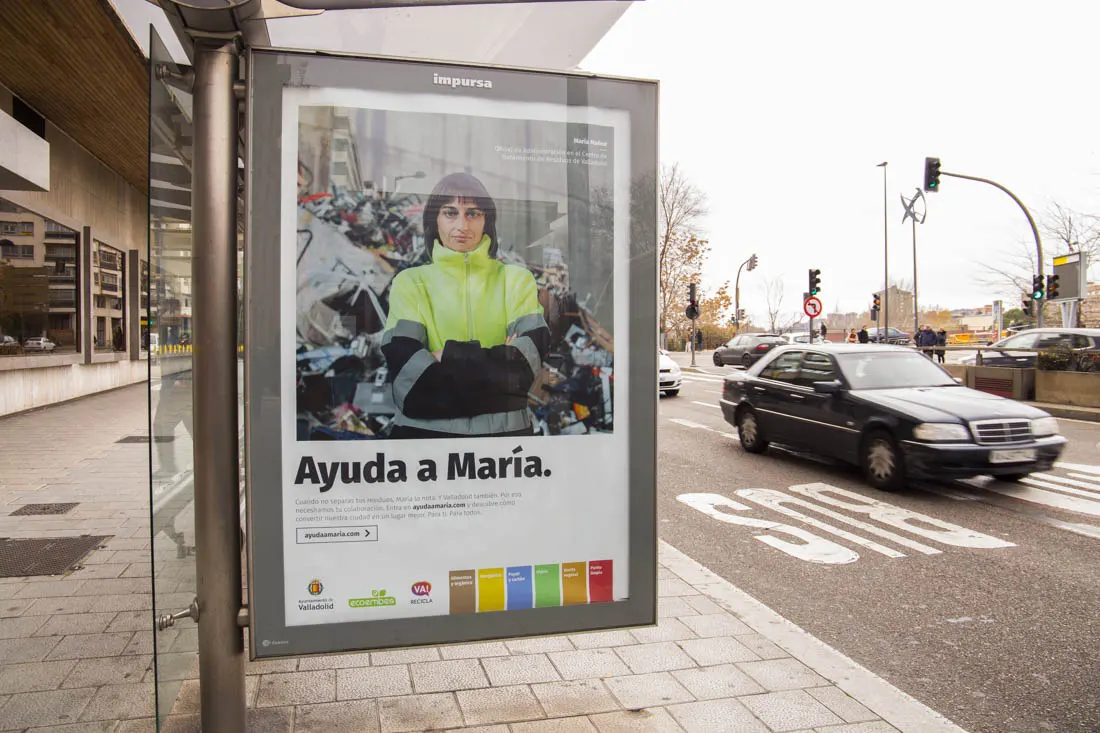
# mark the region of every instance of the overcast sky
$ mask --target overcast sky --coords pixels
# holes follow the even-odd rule
[[[763,318],[763,280],[784,278],[787,310],[799,309],[808,267],[821,268],[825,312],[865,310],[884,279],[883,174],[877,164],[886,160],[890,278],[912,281],[913,261],[911,223],[902,223],[901,193],[911,195],[922,182],[924,156],[940,156],[944,170],[994,179],[1016,193],[1038,218],[1053,201],[1081,211],[1100,215],[1100,117],[1097,113],[1095,32],[1100,26],[1100,2],[934,1],[915,3],[871,1],[726,3],[709,0],[648,0],[634,4],[581,66],[589,71],[661,80],[661,159],[677,163],[709,195],[711,212],[703,224],[714,248],[703,285],[734,279],[739,264],[755,252],[760,258],[758,270],[742,275],[742,307]],[[941,192],[929,194],[927,221],[917,230],[920,302],[948,307],[977,307],[1001,296],[1013,308],[1019,296],[978,282],[982,261],[999,261],[1035,245],[1023,214],[1007,195],[985,184],[944,177]]]

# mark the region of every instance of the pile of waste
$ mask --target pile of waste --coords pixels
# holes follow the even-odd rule
[[[299,440],[342,440],[386,437],[395,412],[388,372],[381,350],[391,280],[401,270],[429,262],[420,220],[423,207],[417,195],[394,199],[336,188],[331,192],[302,196],[298,209],[297,308],[297,436]],[[534,275],[551,333],[551,348],[528,396],[537,434],[552,435],[611,431],[613,427],[613,340],[569,290],[568,268],[558,249],[545,248],[541,266],[525,262],[513,253],[502,255],[505,261],[526,267]]]

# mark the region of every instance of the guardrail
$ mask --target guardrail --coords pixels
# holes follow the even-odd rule
[[[936,352],[976,352],[974,366],[983,366],[983,353],[1009,353],[1015,355],[1035,355],[1035,368],[1040,370],[1059,371],[1100,371],[1100,349],[1077,349],[1065,348],[1043,349],[1012,347],[949,345],[945,346],[914,346],[913,348],[933,357]]]

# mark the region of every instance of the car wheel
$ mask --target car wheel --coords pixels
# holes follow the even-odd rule
[[[742,366],[746,368],[746,369],[752,365],[752,360],[749,354],[746,353],[742,356],[741,361]]]
[[[998,480],[1015,483],[1020,481],[1030,475],[1029,473],[1019,473],[1017,474],[1009,474],[996,476],[994,477]]]
[[[768,446],[768,442],[764,437],[755,411],[751,408],[745,407],[738,412],[736,420],[740,442],[745,451],[751,453],[763,453]]]
[[[679,394],[680,390],[678,389],[675,389],[671,390],[667,390],[663,393],[669,397],[675,397]]]
[[[724,366],[723,362],[717,350],[713,355],[713,359],[714,365],[719,367]]]
[[[866,479],[874,488],[885,491],[893,491],[901,488],[904,484],[902,458],[896,442],[890,434],[882,429],[868,435],[864,442],[861,454],[861,465]]]

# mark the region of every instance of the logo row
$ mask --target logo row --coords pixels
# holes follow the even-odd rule
[[[325,587],[321,579],[312,579],[307,586],[307,590],[312,600],[299,602],[299,610],[333,610],[335,604],[329,599],[317,599],[324,593]],[[348,600],[349,607],[358,609],[391,606],[397,605],[397,599],[384,589],[371,591],[370,597],[358,598],[352,598]],[[411,585],[410,590],[413,596],[409,603],[415,605],[432,603],[431,593],[433,585],[427,581],[419,581]]]

